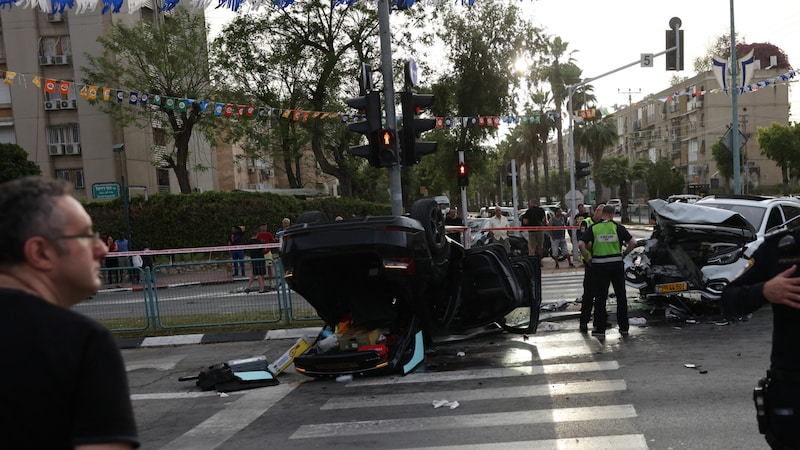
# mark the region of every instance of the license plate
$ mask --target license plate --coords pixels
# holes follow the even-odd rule
[[[688,286],[687,282],[677,282],[673,283],[660,284],[656,286],[656,293],[666,293],[679,292],[687,290]]]

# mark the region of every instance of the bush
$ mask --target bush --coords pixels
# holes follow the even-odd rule
[[[142,196],[133,197],[129,206],[129,216],[134,247],[141,246],[142,241],[148,241],[152,249],[205,247],[226,245],[231,226],[244,224],[246,237],[260,225],[266,223],[269,230],[273,233],[279,228],[284,217],[290,218],[293,222],[304,211],[317,210],[323,212],[332,220],[338,215],[344,217],[372,215],[391,215],[391,206],[347,198],[317,198],[309,201],[279,194],[236,191],[232,192],[210,192],[186,194],[160,194],[152,196],[146,202]],[[93,219],[96,231],[109,233],[116,238],[124,233],[125,228],[123,207],[121,199],[102,202],[85,202],[84,206]]]

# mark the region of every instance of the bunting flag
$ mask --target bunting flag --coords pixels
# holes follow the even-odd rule
[[[46,79],[45,82],[45,89],[44,87],[45,92],[50,93],[52,94],[56,92],[56,80],[54,79]]]
[[[80,95],[83,99],[87,100],[88,98],[88,88],[87,86],[83,86],[80,90],[79,96]]]
[[[71,82],[62,80],[59,83],[59,85],[58,90],[60,94],[65,95],[69,94],[71,86]]]
[[[15,77],[17,76],[16,72],[6,71],[5,76],[4,83],[8,85],[13,85]]]
[[[139,97],[137,92],[133,91],[131,91],[128,97],[129,101],[127,102],[131,105],[135,105],[138,103]]]
[[[35,76],[32,81],[32,84],[38,88],[41,88],[41,77],[39,76]]]
[[[103,88],[103,100],[106,101],[110,101],[111,97],[111,89],[109,88]]]

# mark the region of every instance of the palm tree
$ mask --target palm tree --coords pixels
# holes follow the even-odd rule
[[[612,156],[602,160],[596,177],[609,186],[614,185],[618,185],[618,194],[622,204],[621,208],[622,222],[629,222],[628,211],[629,196],[628,185],[632,177],[632,169],[627,158],[623,157],[616,157]]]
[[[550,199],[549,182],[549,155],[546,149],[547,142],[551,128],[545,112],[551,104],[552,99],[549,92],[543,90],[539,88],[531,94],[531,100],[538,111],[531,114],[538,114],[539,119],[538,123],[528,124],[531,141],[530,142],[534,150],[534,154],[541,155],[543,162],[544,188],[544,193],[547,198]],[[534,199],[539,200],[539,188],[538,169],[536,166],[534,175],[536,186],[534,190]]]
[[[575,144],[585,149],[592,160],[592,172],[596,175],[600,173],[600,163],[603,157],[605,150],[613,146],[617,143],[619,138],[613,116],[606,116],[585,121],[574,129],[574,140]],[[597,176],[594,177],[597,195],[602,192],[603,181]]]
[[[568,100],[568,86],[580,82],[582,71],[576,64],[572,55],[574,51],[568,51],[569,43],[564,41],[558,36],[551,41],[547,43],[549,61],[542,61],[539,79],[549,82],[553,96],[553,102],[555,106],[555,121],[554,126],[557,132],[558,168],[561,175],[560,184],[563,192],[567,192],[565,170],[562,125],[562,112],[564,103]],[[566,61],[562,60],[566,57]]]

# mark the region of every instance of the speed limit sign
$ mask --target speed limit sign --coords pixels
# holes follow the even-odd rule
[[[653,63],[654,55],[651,53],[642,53],[640,59],[640,66],[643,67],[653,67]]]

